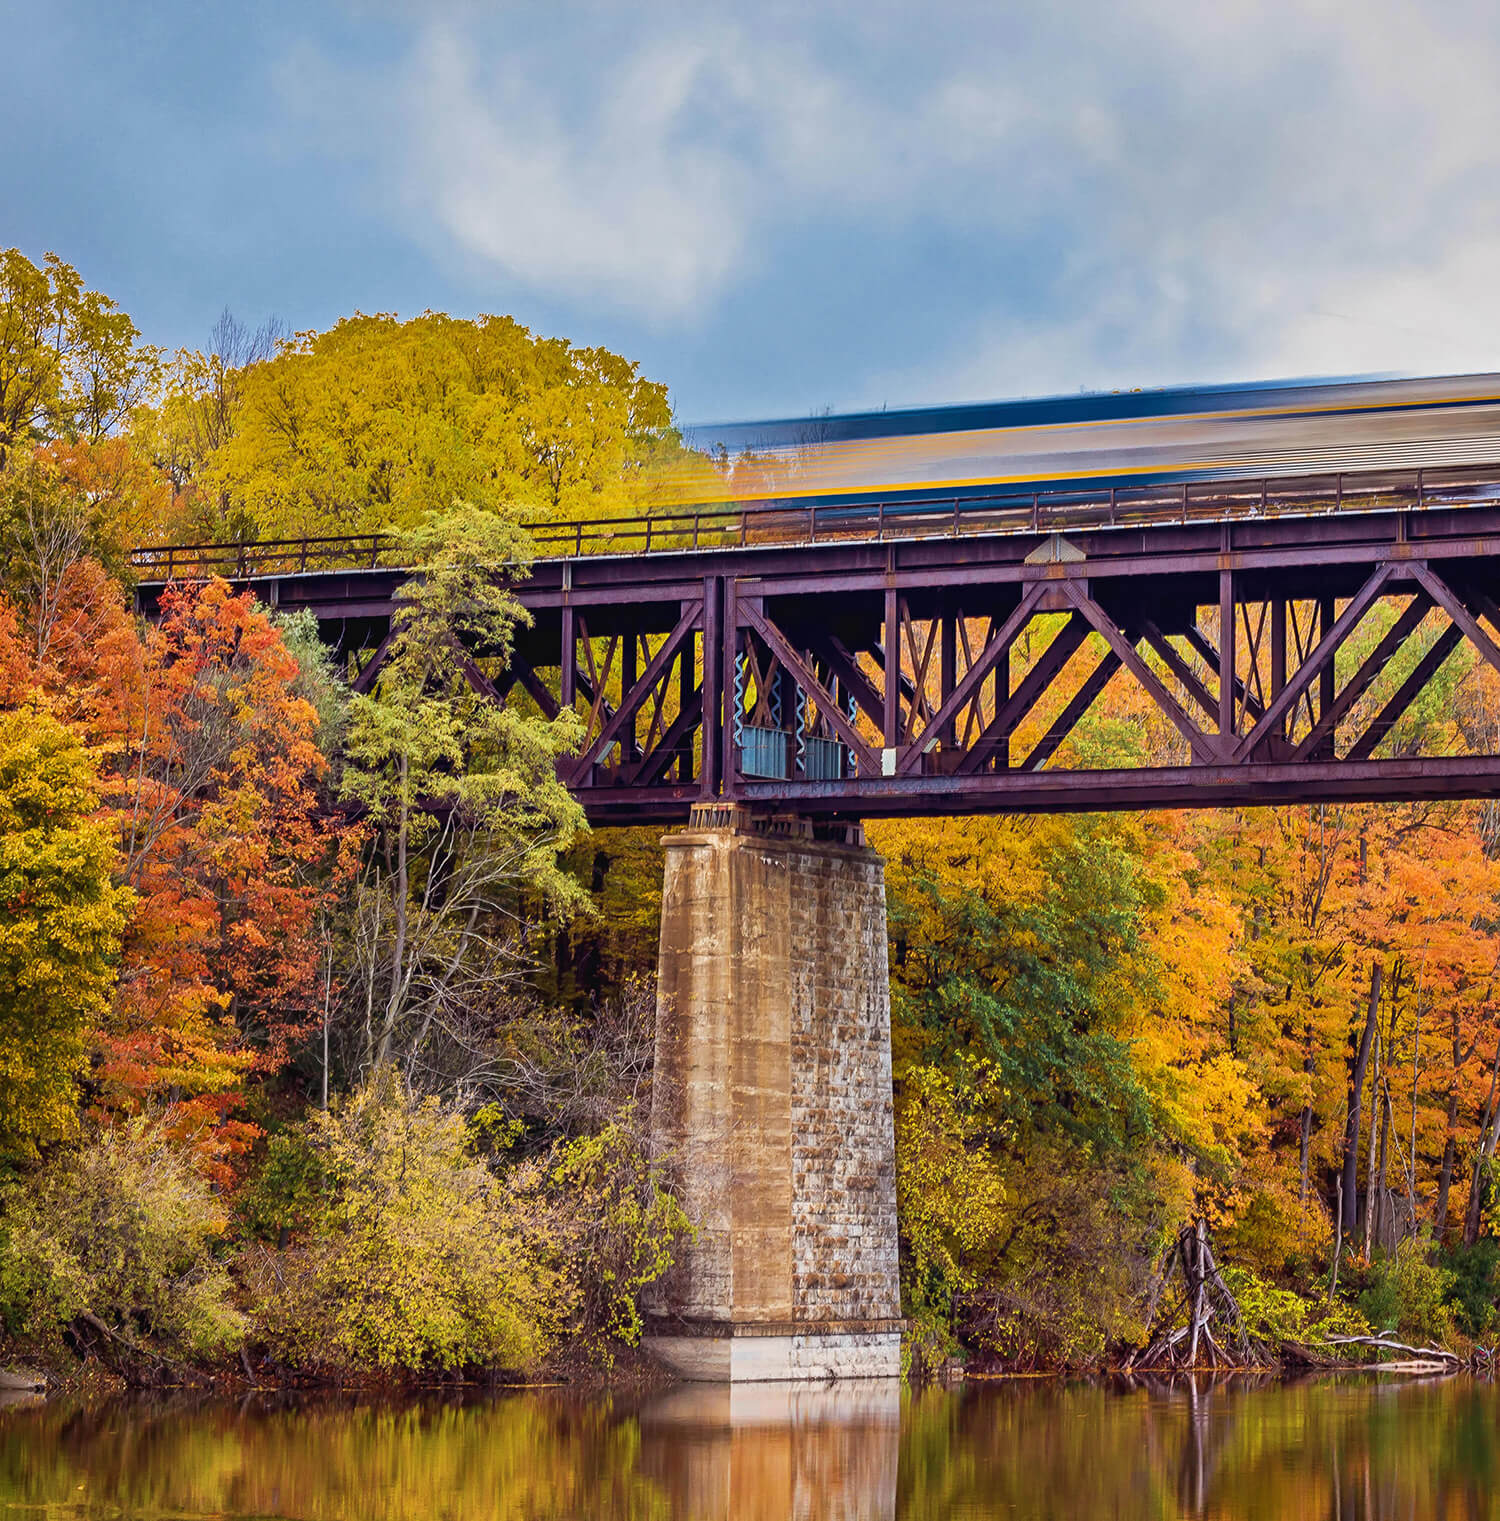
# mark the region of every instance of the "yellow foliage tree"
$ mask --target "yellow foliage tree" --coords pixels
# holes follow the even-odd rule
[[[176,386],[153,426],[195,473],[191,486],[200,527],[217,535],[299,536],[410,527],[459,498],[490,508],[507,502],[538,516],[566,519],[623,514],[652,491],[647,462],[677,448],[665,386],[641,378],[637,366],[601,348],[575,348],[564,340],[539,338],[509,317],[454,318],[429,312],[406,322],[385,314],[346,318],[326,333],[300,333],[272,356],[245,365],[231,387],[204,385],[214,366],[201,355],[183,356]],[[206,404],[229,394],[228,411],[210,434],[195,425]],[[180,443],[190,433],[194,449]]]
[[[75,1123],[76,1084],[84,1059],[86,1033],[104,1015],[112,989],[114,965],[132,894],[110,881],[116,855],[112,828],[91,816],[97,805],[95,774],[89,756],[77,739],[46,712],[20,707],[0,714],[0,1152],[23,1157],[33,1154],[38,1144],[66,1135]]]

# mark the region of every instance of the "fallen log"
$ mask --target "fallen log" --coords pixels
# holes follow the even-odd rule
[[[1465,1358],[1444,1348],[1430,1347],[1419,1347],[1381,1337],[1361,1335],[1326,1337],[1327,1345],[1352,1345],[1365,1346],[1379,1350],[1403,1353],[1414,1359],[1460,1366],[1466,1365]]]

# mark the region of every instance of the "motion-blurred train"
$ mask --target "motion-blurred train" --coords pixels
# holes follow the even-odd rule
[[[826,416],[689,430],[688,443],[726,462],[724,497],[744,501],[947,499],[1189,482],[1500,464],[1500,373],[1438,378],[1303,381],[1163,389]]]

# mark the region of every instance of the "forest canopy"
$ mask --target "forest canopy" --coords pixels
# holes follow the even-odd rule
[[[536,335],[510,317],[353,315],[320,334],[221,319],[205,349],[166,355],[62,259],[0,256],[0,1319],[12,1345],[51,1360],[93,1355],[140,1376],[239,1354],[333,1378],[513,1364],[608,1367],[640,1339],[640,1298],[691,1231],[648,1137],[661,853],[654,831],[590,831],[556,768],[581,742],[578,714],[486,702],[527,614],[511,590],[533,555],[528,525],[641,511],[684,455],[665,387],[609,351]],[[1213,1259],[1256,1344],[1316,1349],[1371,1328],[1458,1345],[1500,1330],[1494,1158],[1500,1142],[1500,817],[1491,803],[1415,803],[881,824],[869,832],[887,864],[902,1292],[912,1366],[1062,1367],[1126,1362],[1183,1327],[1180,1263]],[[377,675],[352,687],[363,651],[329,652],[308,618],[287,618],[219,579],[172,586],[150,625],[133,614],[126,550],[143,542],[389,532],[421,572]],[[1457,649],[1389,736],[1392,753],[1491,748],[1500,713],[1496,674]],[[1170,759],[1181,740],[1125,682],[1110,681],[1061,752],[1072,764],[1135,765]],[[1375,619],[1339,658],[1358,665],[1387,631]]]

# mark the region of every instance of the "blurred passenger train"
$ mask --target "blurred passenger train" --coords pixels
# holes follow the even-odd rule
[[[1500,373],[1437,378],[1300,381],[1162,389],[851,414],[691,429],[687,440],[695,449],[724,453],[732,466],[723,496],[741,501],[803,499],[861,501],[995,496],[998,492],[1055,492],[1172,483],[1500,464]]]

